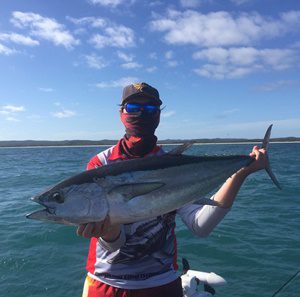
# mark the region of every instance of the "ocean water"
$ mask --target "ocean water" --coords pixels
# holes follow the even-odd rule
[[[284,284],[300,267],[300,143],[285,143],[283,144],[271,144],[269,150],[273,170],[283,187],[281,192],[273,185],[265,172],[256,173],[249,177],[243,186],[232,209],[217,228],[206,238],[198,238],[192,235],[178,218],[176,232],[177,236],[179,265],[183,256],[189,260],[192,269],[218,273],[228,281],[228,285],[216,287],[217,296],[270,296]],[[26,219],[24,215],[39,208],[28,198],[63,179],[84,170],[88,160],[99,151],[106,148],[88,147],[55,148],[0,148],[0,296],[11,297],[68,297],[81,296],[83,282],[85,277],[85,263],[89,243],[87,239],[76,236],[75,227],[71,227],[45,223]],[[232,145],[204,145],[194,146],[187,152],[191,154],[248,154],[253,146],[248,144],[236,144]],[[300,279],[299,275],[276,296],[300,296]],[[166,151],[172,147],[165,146]]]

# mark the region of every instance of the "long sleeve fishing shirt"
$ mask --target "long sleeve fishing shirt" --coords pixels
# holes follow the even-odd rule
[[[88,274],[93,278],[109,285],[126,289],[138,289],[158,286],[166,284],[171,282],[178,278],[177,253],[177,248],[175,232],[176,223],[175,218],[177,214],[187,227],[196,235],[203,237],[207,236],[224,217],[229,210],[215,206],[191,204],[174,211],[151,219],[122,225],[120,236],[113,242],[107,242],[100,238],[91,238],[87,264]],[[114,146],[93,157],[88,164],[87,169],[91,169],[127,159],[127,157],[120,152],[118,146]],[[156,146],[148,156],[155,155],[161,155],[165,153],[160,146]]]

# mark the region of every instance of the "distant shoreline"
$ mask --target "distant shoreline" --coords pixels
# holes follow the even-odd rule
[[[0,141],[0,148],[29,148],[64,147],[103,147],[112,146],[118,142],[113,140],[91,141],[80,140],[62,141],[41,141],[27,140],[25,141]],[[194,145],[208,145],[223,144],[227,145],[232,144],[256,144],[261,142],[261,139],[221,139],[194,139],[186,140],[188,139],[179,140],[164,140],[158,141],[158,145],[179,145],[186,142],[194,142]],[[286,138],[275,138],[270,140],[270,143],[300,143],[300,138],[292,137],[288,137]]]

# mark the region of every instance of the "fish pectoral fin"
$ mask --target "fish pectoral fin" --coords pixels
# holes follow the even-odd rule
[[[136,183],[126,184],[120,185],[115,187],[109,191],[109,194],[117,193],[122,195],[123,196],[128,200],[129,200],[137,196],[144,195],[149,193],[160,188],[166,184],[159,182],[148,182],[146,183]]]
[[[180,155],[186,150],[191,147],[194,143],[193,141],[188,141],[190,142],[186,142],[181,145],[177,147],[176,147],[169,152],[168,153],[168,154],[173,155]]]
[[[93,180],[93,181],[108,192],[112,190],[113,188],[119,184],[120,184],[121,181],[114,179],[116,178],[111,178],[108,176],[106,177],[99,178],[95,177]]]

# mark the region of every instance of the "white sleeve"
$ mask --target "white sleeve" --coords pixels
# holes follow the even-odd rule
[[[193,233],[198,236],[203,237],[208,236],[212,231],[225,216],[229,212],[230,208],[223,208],[216,206],[204,205],[190,204],[177,210],[177,212],[180,216],[182,220]]]

